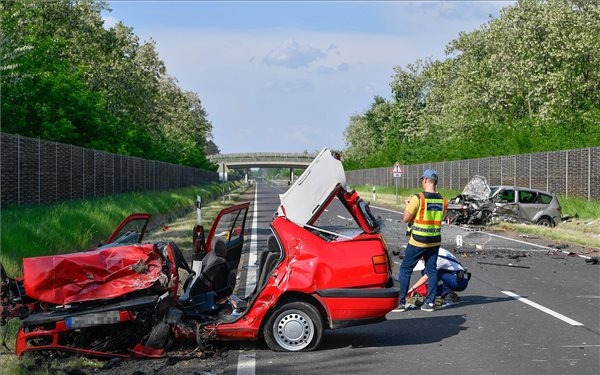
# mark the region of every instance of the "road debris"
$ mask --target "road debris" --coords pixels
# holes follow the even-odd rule
[[[521,268],[525,268],[529,269],[530,268],[529,266],[525,266],[515,265],[511,263],[506,264],[500,263],[482,262],[477,262],[478,264],[483,265],[491,265],[508,267]]]

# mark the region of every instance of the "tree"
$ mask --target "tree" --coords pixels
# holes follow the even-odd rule
[[[392,101],[388,103],[387,117],[378,115],[374,108],[380,108],[381,101],[376,99],[369,111],[351,118],[347,140],[350,151],[346,164],[361,168],[376,160],[387,161],[394,151],[402,153],[400,158],[408,162],[428,162],[593,146],[600,144],[600,56],[600,2],[584,0],[520,0],[516,5],[503,8],[498,19],[492,19],[479,29],[469,33],[463,32],[448,44],[446,51],[447,58],[442,61],[418,60],[404,69],[396,66],[391,84]],[[355,135],[373,136],[376,141],[369,145]],[[377,138],[377,131],[385,131],[385,136]]]
[[[0,2],[0,42],[2,99],[1,103],[2,131],[130,155],[201,167],[211,166],[205,156],[206,143],[212,138],[212,126],[197,94],[181,90],[174,78],[169,76],[152,40],[142,43],[129,27],[120,22],[109,29],[104,28],[100,12],[109,9],[106,1],[96,0],[26,0]]]

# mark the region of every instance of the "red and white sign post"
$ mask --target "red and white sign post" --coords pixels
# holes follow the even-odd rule
[[[397,161],[394,165],[391,172],[394,178],[395,184],[396,204],[397,206],[398,204],[398,178],[402,177],[404,171],[401,167],[399,162]]]

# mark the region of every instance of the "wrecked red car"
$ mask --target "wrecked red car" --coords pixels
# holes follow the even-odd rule
[[[391,275],[391,264],[386,242],[380,231],[380,221],[372,215],[368,205],[355,191],[348,191],[345,186],[345,175],[339,158],[325,148],[285,194],[271,224],[272,233],[261,256],[255,289],[243,299],[234,294],[237,274],[246,238],[246,220],[250,204],[246,202],[221,210],[207,234],[200,224],[193,229],[194,244],[191,266],[174,242],[142,243],[149,216],[145,214],[132,215],[122,223],[106,244],[94,250],[72,254],[28,258],[24,259],[24,279],[10,279],[2,269],[1,319],[20,317],[22,326],[17,335],[16,355],[38,350],[72,351],[95,356],[162,357],[174,342],[189,340],[200,346],[211,340],[254,340],[263,338],[271,349],[277,351],[308,351],[319,347],[326,329],[378,322],[398,305],[398,289]],[[318,219],[334,203],[345,209],[355,226],[350,230],[321,224]]]

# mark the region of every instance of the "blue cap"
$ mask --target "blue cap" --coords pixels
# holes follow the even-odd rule
[[[436,170],[430,169],[428,169],[424,171],[422,178],[425,179],[438,180],[438,174]]]

